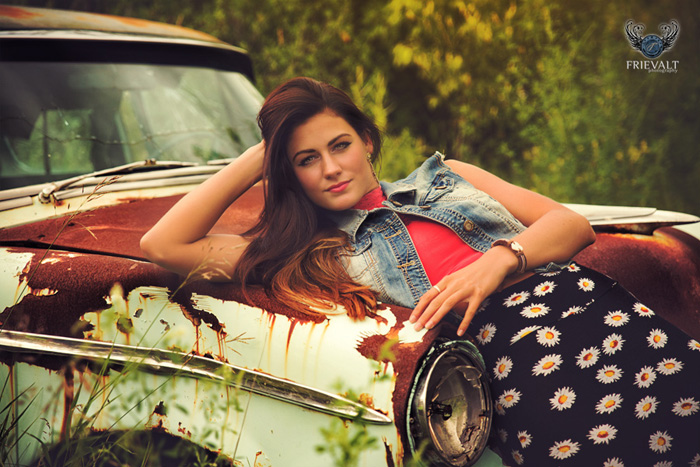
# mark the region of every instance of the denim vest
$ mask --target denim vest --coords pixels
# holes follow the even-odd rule
[[[481,252],[487,251],[494,241],[503,238],[509,239],[525,230],[525,226],[499,203],[484,192],[477,189],[444,164],[444,156],[437,152],[407,177],[394,183],[380,182],[387,199],[380,207],[370,211],[352,210],[327,213],[337,226],[349,236],[351,249],[344,257],[344,264],[349,273],[358,283],[369,286],[378,293],[381,301],[413,308],[421,297],[432,285],[429,280],[406,228],[398,214],[406,214],[429,219],[447,226],[472,248]]]

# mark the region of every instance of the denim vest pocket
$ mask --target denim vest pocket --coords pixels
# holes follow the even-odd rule
[[[431,184],[424,197],[418,202],[421,206],[435,201],[454,190],[455,186],[455,180],[446,173],[440,173],[435,178]]]

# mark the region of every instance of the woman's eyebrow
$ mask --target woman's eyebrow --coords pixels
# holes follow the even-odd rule
[[[292,158],[292,162],[296,160],[297,156],[304,154],[310,154],[316,152],[314,149],[304,149],[304,150],[297,151]],[[343,137],[350,136],[352,135],[348,134],[349,133],[344,133],[337,136],[330,140],[327,144],[329,147],[333,145],[338,140]]]

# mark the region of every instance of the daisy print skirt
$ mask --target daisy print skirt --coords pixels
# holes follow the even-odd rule
[[[621,286],[606,276],[576,264],[560,272],[536,274],[489,297],[471,323],[470,329],[491,373],[491,386],[495,409],[491,448],[502,457],[504,465],[614,467],[639,467],[700,466],[700,344],[647,308]]]

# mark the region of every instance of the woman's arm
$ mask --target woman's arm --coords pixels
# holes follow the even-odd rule
[[[554,262],[566,261],[595,240],[595,235],[588,221],[583,217],[549,198],[511,184],[488,172],[463,162],[450,160],[445,163],[458,174],[505,206],[527,229],[512,239],[522,246],[527,259],[528,269]],[[518,269],[518,261],[514,253],[506,246],[497,246],[489,250],[478,260],[464,268],[444,277],[437,285],[440,290],[433,288],[422,297],[413,312],[410,319],[417,329],[434,327],[452,308],[465,309],[465,315],[458,329],[458,335],[463,335],[482,301],[501,287],[505,279]]]
[[[261,179],[265,144],[261,142],[247,150],[232,162],[181,199],[142,237],[140,245],[147,258],[157,264],[184,275],[199,267],[213,280],[224,280],[229,279],[249,240],[239,235],[210,235],[209,231],[228,207],[240,196]]]

